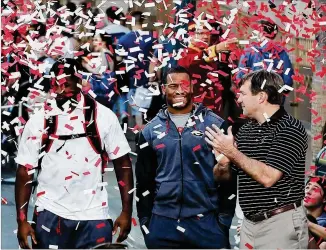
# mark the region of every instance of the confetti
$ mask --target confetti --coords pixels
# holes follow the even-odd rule
[[[137,226],[137,222],[135,218],[132,218],[132,220],[133,226]]]
[[[145,143],[144,143],[139,146],[141,150],[142,149],[146,147],[149,146],[149,143],[147,142]]]
[[[142,229],[143,229],[146,235],[150,233],[146,226],[144,225],[142,225]]]
[[[147,196],[147,195],[151,193],[147,190],[146,191],[142,193],[143,197]]]
[[[154,147],[157,149],[165,148],[165,145],[164,144],[160,144]]]
[[[37,197],[39,197],[45,194],[45,191],[40,191],[42,192],[37,193]]]
[[[193,148],[193,152],[195,152],[201,149],[201,145],[200,144],[198,145]]]
[[[50,229],[43,225],[40,227],[49,233],[50,231]]]
[[[245,246],[249,249],[253,249],[253,247],[248,243],[246,243]]]
[[[177,230],[182,231],[180,232],[184,233],[186,229],[183,228],[179,226],[177,226]]]
[[[49,245],[49,249],[58,249],[58,245]]]
[[[235,197],[237,196],[233,194],[229,196],[228,199],[231,200]]]
[[[124,187],[126,184],[122,181],[120,181],[118,182],[120,186]]]
[[[137,189],[135,188],[131,189],[129,192],[128,190],[128,194],[134,193],[133,192]]]

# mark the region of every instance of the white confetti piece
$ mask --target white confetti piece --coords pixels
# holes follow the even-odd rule
[[[291,87],[287,85],[283,85],[278,91],[278,93],[282,93],[284,90],[293,91],[293,87]]]
[[[160,133],[157,137],[158,139],[162,139],[166,134],[167,133],[164,132]]]
[[[147,141],[146,143],[144,143],[140,145],[140,149],[142,149],[150,145],[149,144]]]
[[[173,107],[175,107],[183,105],[183,102],[177,102],[179,103],[175,103],[174,102]]]
[[[230,29],[227,29],[223,34],[221,37],[224,39],[226,39],[230,31]]]
[[[292,68],[287,68],[284,74],[287,75],[288,75],[291,69]]]
[[[177,230],[181,231],[183,234],[185,231],[185,229],[179,226],[177,226]]]
[[[79,221],[75,229],[76,231],[78,229],[80,222],[81,221]]]
[[[196,216],[200,217],[200,218],[204,216],[203,214],[199,214]]]
[[[266,83],[266,79],[265,78],[261,86],[261,90],[263,90]]]
[[[289,32],[291,25],[290,23],[287,23],[285,29],[286,32]]]
[[[157,125],[152,128],[156,129],[160,127],[162,127],[162,125],[160,124]]]
[[[136,202],[139,202],[139,198],[137,196],[133,197],[135,198]]]
[[[135,188],[134,188],[130,190],[129,189],[128,194],[134,193],[133,192],[137,189]]]
[[[151,193],[147,190],[146,191],[142,193],[143,197],[147,196],[147,195]]]
[[[268,40],[266,38],[260,45],[260,47],[264,47],[268,42]]]
[[[270,63],[267,69],[267,72],[271,72],[271,71],[273,68],[274,63]]]
[[[250,43],[249,40],[239,40],[239,44],[242,45],[246,45]]]
[[[114,171],[114,168],[105,168],[104,171],[106,172],[110,172]]]
[[[322,21],[324,22],[319,22],[320,27],[321,26],[326,25],[326,21]]]
[[[58,245],[49,245],[49,249],[58,249]]]
[[[28,173],[27,171],[28,175],[31,175],[35,173],[35,169],[31,169],[33,170],[29,170]]]
[[[218,163],[224,156],[224,154],[218,154],[220,155],[216,156],[216,158],[215,158]]]
[[[270,120],[270,118],[267,113],[263,113],[263,115],[267,122],[271,121]]]
[[[143,231],[144,229],[145,234],[149,234],[150,233],[146,226],[144,225],[142,225]]]
[[[283,63],[283,60],[280,60],[278,63],[276,68],[279,69],[280,69]]]
[[[231,195],[227,198],[230,200],[231,200],[235,197],[237,196],[234,194]]]
[[[50,229],[43,225],[42,224],[41,228],[48,232],[50,232]]]
[[[145,8],[155,7],[155,3],[153,2],[149,3],[147,3],[145,4]]]

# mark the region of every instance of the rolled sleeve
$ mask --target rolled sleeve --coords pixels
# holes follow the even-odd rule
[[[126,138],[116,115],[112,113],[109,117],[110,120],[109,120],[108,124],[110,124],[106,135],[104,138],[104,142],[106,150],[109,155],[109,158],[112,160],[116,159],[130,152],[131,151],[130,147]]]
[[[306,154],[307,146],[307,137],[306,132],[298,129],[287,127],[289,128],[284,128],[280,131],[278,133],[271,146],[266,159],[266,165],[277,169],[285,174],[290,175],[294,166],[299,160],[302,157]]]

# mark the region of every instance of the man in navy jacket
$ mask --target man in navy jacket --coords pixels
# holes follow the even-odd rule
[[[227,184],[228,188],[223,191],[223,195],[219,194],[224,183],[216,183],[213,176],[213,170],[216,160],[211,147],[206,144],[203,133],[206,127],[211,127],[213,123],[226,131],[226,125],[224,120],[202,105],[193,104],[191,76],[185,68],[179,66],[169,69],[166,75],[166,84],[163,88],[167,103],[167,108],[161,110],[157,116],[148,124],[140,134],[137,147],[138,155],[136,166],[136,178],[137,212],[147,248],[224,248],[229,246],[228,237],[228,231],[234,214],[235,204],[235,198],[232,194],[236,195],[236,185]],[[232,204],[220,204],[225,202],[231,195]]]

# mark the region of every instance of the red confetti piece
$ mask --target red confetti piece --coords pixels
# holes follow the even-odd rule
[[[37,193],[37,197],[39,197],[45,194],[45,191],[40,191],[42,192]]]
[[[20,221],[22,221],[26,220],[26,216],[25,213],[21,210],[20,209],[19,216]]]
[[[23,124],[27,123],[26,122],[23,117],[18,117],[19,121]]]
[[[118,155],[116,154],[118,153],[120,148],[117,146],[113,152],[114,155]]]
[[[246,243],[245,246],[249,249],[253,249],[253,247],[248,243]]]
[[[313,120],[314,125],[315,124],[319,123],[322,119],[322,117],[321,116],[317,117],[317,118]]]
[[[88,158],[85,157],[85,161],[88,162]]]
[[[33,166],[29,164],[25,164],[25,166],[24,167],[29,170],[33,169]]]
[[[95,241],[98,243],[103,243],[105,240],[105,238],[103,237],[98,239]]]
[[[74,116],[70,118],[70,120],[74,120],[78,119],[78,116]]]
[[[160,144],[155,147],[157,149],[165,148],[165,145],[164,144]]]
[[[96,167],[98,167],[101,162],[101,158],[99,158],[95,164]]]
[[[1,197],[1,203],[3,204],[7,204],[8,202],[6,198]]]
[[[123,188],[125,185],[126,184],[122,181],[117,182],[119,183],[119,186],[120,184]]]
[[[101,223],[96,225],[96,228],[99,229],[105,227],[105,223],[103,222]]]
[[[314,138],[314,140],[318,140],[322,138],[322,134],[318,134],[320,135],[316,135]]]
[[[135,218],[132,218],[132,220],[133,226],[137,226],[137,222]]]
[[[85,175],[85,176],[90,174],[90,172],[88,171],[84,172],[83,175]]]
[[[107,203],[106,202],[102,202],[102,206],[106,206]]]
[[[193,152],[197,151],[201,149],[201,145],[198,145],[193,148]]]
[[[65,181],[66,180],[72,179],[72,175],[65,177]]]
[[[73,129],[73,127],[71,125],[65,124],[65,128],[66,128],[72,131]]]

